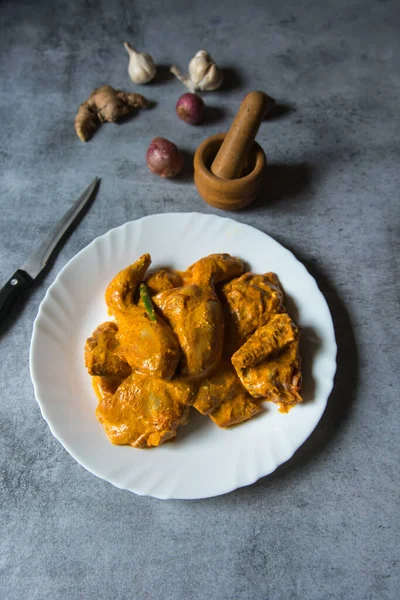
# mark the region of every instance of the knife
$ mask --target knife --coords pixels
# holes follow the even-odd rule
[[[46,266],[50,258],[57,249],[59,243],[63,237],[78,218],[82,211],[96,195],[100,180],[99,178],[95,178],[89,186],[74,203],[61,219],[49,233],[38,248],[33,252],[23,266],[14,273],[0,290],[0,321],[4,318],[6,314],[20,296],[32,285],[34,281]]]

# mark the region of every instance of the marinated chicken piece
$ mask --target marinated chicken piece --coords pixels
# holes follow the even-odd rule
[[[164,291],[179,287],[183,285],[182,277],[179,272],[172,269],[167,268],[163,268],[156,271],[150,274],[146,277],[145,282],[149,290],[150,295],[152,296]]]
[[[213,374],[202,381],[198,389],[195,401],[193,405],[201,414],[208,415],[214,412],[221,404],[224,400],[229,401],[240,391],[246,392],[241,383],[232,365],[227,361],[219,364],[218,370]]]
[[[151,321],[145,309],[135,306],[118,315],[118,332],[116,336],[119,343],[120,353],[133,369],[141,373],[169,380],[175,373],[181,353],[177,337],[165,321],[156,314],[156,321]]]
[[[223,317],[220,303],[214,289],[214,284],[242,273],[243,269],[243,262],[239,259],[226,254],[212,254],[198,261],[181,274],[185,286],[165,291],[152,298],[154,302],[177,335],[183,354],[180,365],[180,374],[183,379],[194,380],[207,376],[216,367],[222,352],[224,329]]]
[[[118,331],[115,336],[119,344],[118,354],[135,370],[141,373],[155,376],[160,378],[169,379],[173,376],[177,367],[181,353],[177,337],[165,321],[157,314],[155,322],[151,319],[144,307],[135,304],[138,286],[142,281],[151,260],[149,255],[145,254],[134,263],[117,274],[108,286],[105,296],[110,313],[114,315],[118,324]]]
[[[221,355],[223,342],[224,328],[221,305],[211,286],[207,285],[189,285],[167,291],[153,297],[153,302],[161,311],[163,316],[170,325],[178,338],[182,353],[179,371],[182,379],[195,380],[207,376],[217,364]]]
[[[257,329],[267,323],[272,314],[284,311],[284,292],[275,273],[267,273],[263,275],[258,275],[251,273],[247,273],[225,284],[222,288],[221,293],[226,325],[226,345],[227,355],[231,356]]]
[[[254,401],[242,385],[234,369],[231,364],[225,363],[219,367],[218,371],[205,380],[201,383],[193,406],[203,415],[209,415],[212,420],[220,427],[227,427],[247,420],[264,409]]]
[[[108,437],[113,444],[122,445],[129,445],[139,448],[155,446],[159,446],[169,439],[175,437],[178,427],[188,422],[190,406],[194,396],[194,387],[178,379],[168,381],[162,380],[137,373],[133,373],[130,377],[124,380],[113,395],[105,395],[103,400],[99,402],[96,413],[98,419],[102,424]]]
[[[85,364],[90,375],[95,376],[115,376],[123,379],[129,376],[132,370],[126,361],[122,359],[119,353],[120,348],[116,336],[118,329],[117,323],[112,322],[106,322],[99,326],[87,340],[85,347]]]
[[[299,352],[299,331],[288,315],[284,313],[273,315],[266,326],[259,328],[237,352],[233,355],[231,360],[242,383],[251,395],[256,398],[264,397],[282,405],[281,407],[293,405],[302,401],[299,391],[301,384],[300,357]]]
[[[271,355],[275,355],[285,348],[288,344],[299,339],[299,331],[287,313],[273,315],[268,324],[258,329],[250,338],[232,357],[232,363],[237,371],[250,367],[267,358]]]
[[[105,298],[109,314],[116,317],[122,312],[132,307],[135,303],[135,296],[140,283],[141,283],[147,270],[151,263],[151,258],[149,254],[144,254],[135,262],[126,268],[121,270],[113,279],[108,286],[105,293]]]
[[[93,376],[92,379],[92,385],[97,397],[99,402],[103,400],[110,399],[114,395],[118,388],[124,380],[124,379],[114,376]]]
[[[214,285],[218,283],[238,276],[243,273],[244,265],[242,260],[227,254],[210,254],[191,265],[182,275],[185,284],[205,284]]]
[[[208,416],[220,427],[223,428],[244,422],[259,413],[263,411],[262,407],[257,404],[249,395],[242,391],[226,402],[222,402],[220,406],[212,413]]]

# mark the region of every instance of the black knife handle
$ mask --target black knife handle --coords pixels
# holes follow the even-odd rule
[[[16,301],[25,291],[33,283],[33,279],[25,272],[21,270],[17,270],[0,290],[0,321],[6,316],[6,314]]]

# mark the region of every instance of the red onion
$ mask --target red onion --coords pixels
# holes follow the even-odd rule
[[[196,124],[200,122],[203,118],[205,110],[205,106],[204,102],[201,97],[196,94],[192,93],[184,93],[178,100],[176,106],[176,110],[178,117],[187,123],[192,124]]]
[[[146,160],[149,170],[160,177],[169,178],[173,177],[179,174],[183,167],[184,163],[183,157],[177,146],[172,142],[166,139],[159,137],[153,139],[146,153]]]

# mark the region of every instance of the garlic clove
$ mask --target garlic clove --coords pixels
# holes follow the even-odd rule
[[[223,79],[223,72],[217,67],[214,62],[210,67],[207,72],[203,78],[198,84],[198,89],[205,91],[211,91],[215,90],[221,86]]]
[[[128,73],[132,81],[137,84],[146,84],[154,78],[156,73],[156,66],[150,54],[137,52],[129,43],[125,42],[124,46],[129,55]]]

